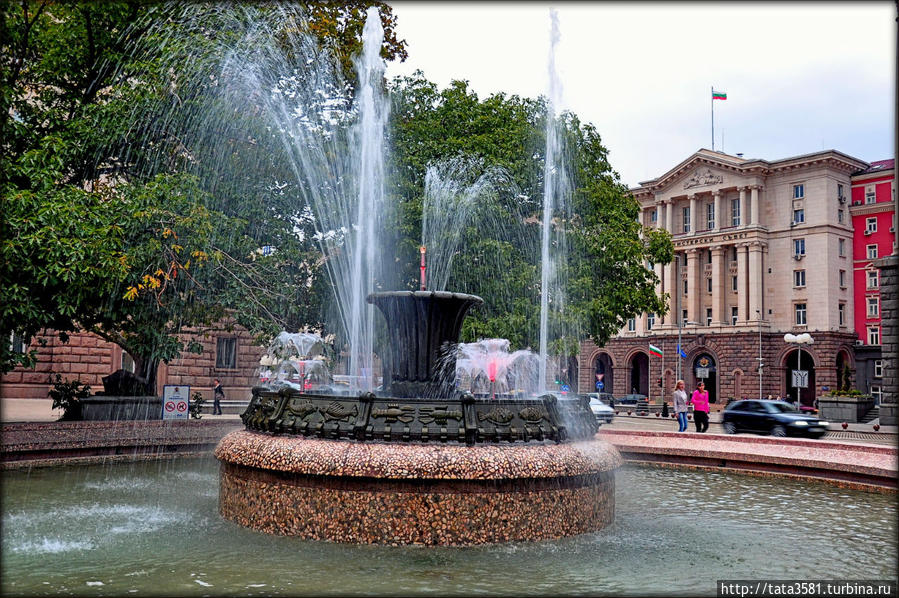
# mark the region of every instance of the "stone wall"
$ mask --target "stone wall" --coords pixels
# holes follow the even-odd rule
[[[898,425],[897,412],[899,377],[897,377],[897,352],[899,352],[899,326],[897,322],[899,318],[899,255],[893,255],[877,261],[875,265],[880,268],[881,306],[881,344],[883,364],[883,383],[880,413],[880,424],[885,425]]]

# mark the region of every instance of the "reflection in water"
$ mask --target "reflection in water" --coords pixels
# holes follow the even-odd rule
[[[221,520],[217,512],[218,464],[213,460],[184,460],[127,465],[75,467],[4,473],[2,544],[3,574],[0,590],[3,594],[156,595],[230,595],[465,594],[542,595],[611,594],[714,594],[716,579],[873,579],[896,578],[897,497],[845,490],[822,484],[712,472],[628,467],[618,470],[616,522],[601,532],[550,542],[459,548],[348,546],[261,534]]]

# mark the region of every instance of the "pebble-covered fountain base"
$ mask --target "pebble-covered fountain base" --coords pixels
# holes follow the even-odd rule
[[[223,438],[214,453],[222,463],[219,504],[222,516],[238,524],[268,533],[355,544],[388,544],[461,545],[554,539],[598,530],[614,521],[614,470],[623,463],[618,452],[610,443],[592,440],[555,444],[488,445],[363,443],[292,436],[273,436],[251,431],[235,431]]]

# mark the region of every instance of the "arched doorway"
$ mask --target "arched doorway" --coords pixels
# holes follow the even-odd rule
[[[851,381],[851,369],[849,356],[844,350],[840,350],[837,354],[835,363],[836,371],[836,377],[837,383],[836,390],[848,390],[852,388]]]
[[[814,360],[809,352],[797,349],[789,352],[785,358],[785,384],[787,401],[795,402],[798,393],[800,405],[813,407],[815,399],[815,373]],[[794,386],[794,371],[804,372],[802,376],[797,376],[797,381],[806,387]]]
[[[630,381],[628,393],[635,393],[649,396],[649,359],[647,354],[642,352],[637,352],[632,357],[630,363]]]
[[[589,392],[599,392],[612,393],[614,386],[613,370],[611,358],[607,353],[600,353],[594,358],[593,369],[594,373],[593,388]]]
[[[708,393],[710,403],[715,403],[717,400],[717,365],[713,356],[708,353],[702,353],[697,355],[693,362],[693,371],[697,386],[700,381],[705,382],[705,388]]]

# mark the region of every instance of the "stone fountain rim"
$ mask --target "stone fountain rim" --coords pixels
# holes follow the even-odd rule
[[[411,297],[418,298],[457,299],[472,302],[479,305],[484,303],[484,299],[476,295],[444,291],[420,291],[422,290],[415,291],[402,290],[398,291],[383,291],[370,293],[366,299],[368,303],[372,303],[375,298],[388,297]]]
[[[390,479],[399,480],[502,480],[532,478],[559,478],[602,474],[619,468],[624,462],[618,450],[610,443],[598,439],[556,444],[465,445],[449,444],[396,444],[322,439],[299,436],[275,436],[247,430],[237,430],[223,437],[213,453],[220,461],[250,468],[314,476]]]

